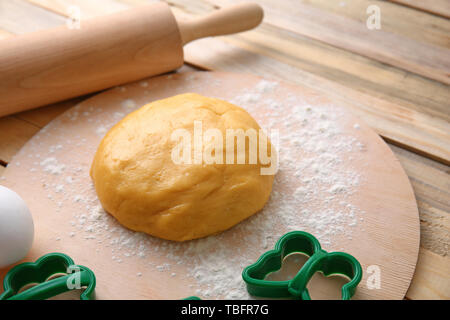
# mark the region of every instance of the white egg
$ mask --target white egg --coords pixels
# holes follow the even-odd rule
[[[5,187],[0,185],[0,268],[8,266],[23,259],[31,248],[34,236],[34,230],[33,219],[27,206],[23,199],[15,192]]]

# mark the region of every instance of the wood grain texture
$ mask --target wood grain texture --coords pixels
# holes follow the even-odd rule
[[[10,162],[13,157],[21,148],[40,128],[32,124],[17,118],[10,116],[0,118],[0,160],[7,163]]]
[[[443,256],[448,256],[450,248],[450,168],[446,166],[398,147],[390,145],[391,148],[409,177],[411,183],[414,190],[420,213],[421,227],[421,246],[424,248]]]
[[[364,20],[359,20],[347,17],[343,15],[321,9],[308,3],[299,2],[294,0],[275,3],[269,0],[262,0],[261,2],[266,10],[266,22],[332,45],[376,60],[450,85],[450,51],[448,47],[439,46],[429,42],[420,42],[410,37],[383,30],[383,23],[385,16],[390,11],[381,9],[382,25],[380,30],[371,30],[367,28],[366,23],[367,15],[364,10],[371,4],[370,0],[365,2],[364,9],[360,14]],[[209,0],[218,6],[230,1],[222,0]],[[377,2],[380,7],[393,4]],[[232,2],[239,2],[244,0],[235,0]],[[442,24],[449,24],[445,20]],[[289,12],[288,17],[285,12]]]
[[[226,38],[226,41],[239,45],[247,50],[263,55],[269,56],[281,61],[367,94],[395,103],[413,110],[444,119],[450,120],[450,116],[448,112],[448,102],[450,98],[449,87],[446,85],[397,68],[391,67],[368,58],[355,54],[280,28],[266,24],[254,31]],[[283,50],[276,50],[282,46]]]
[[[0,29],[16,34],[23,34],[51,28],[65,23],[66,19],[60,15],[56,14],[44,9],[22,0],[9,0],[0,2]]]
[[[0,161],[6,163],[10,162],[12,158],[32,136],[57,116],[78,103],[88,97],[81,97],[43,107],[37,109],[16,114],[12,116],[8,116],[0,118]]]
[[[406,297],[413,300],[430,300],[435,299],[450,300],[450,280],[449,276],[450,270],[450,257],[443,257],[427,250],[421,249],[419,252],[419,258],[415,273],[414,278],[408,291]]]
[[[27,0],[28,2],[40,7],[49,11],[53,12],[61,16],[69,16],[71,7],[80,8],[80,17],[82,20],[90,18],[101,15],[116,13],[116,12],[124,10],[131,6],[125,2],[123,2],[112,0],[94,0],[96,1],[88,0]],[[150,0],[145,3],[146,4],[159,2],[156,0]]]
[[[326,93],[334,99],[340,100],[357,115],[370,125],[381,135],[389,139],[389,141],[418,153],[426,155],[449,165],[450,154],[449,123],[445,120],[412,110],[408,108],[352,89],[337,83],[322,78],[297,68],[296,59],[292,59],[292,65],[286,63],[287,59],[282,61],[252,51],[251,47],[243,43],[239,44],[232,40],[221,41],[212,38],[208,42],[201,40],[185,46],[185,60],[194,65],[212,70],[248,72],[301,84]]]
[[[422,11],[430,13],[441,16],[446,18],[450,18],[450,2],[447,0],[436,0],[432,1],[414,0],[388,0],[395,3],[400,4]]]
[[[42,128],[46,125],[52,120],[59,115],[75,105],[91,96],[90,94],[83,96],[50,105],[31,110],[22,112],[14,115],[14,118],[21,119],[38,127]]]
[[[223,48],[220,53],[230,50],[222,41],[226,41],[233,46],[258,55],[252,59],[256,66],[267,57],[277,60],[277,65],[288,64],[296,68],[295,73],[299,68],[320,77],[309,76],[314,81],[309,81],[309,85],[324,91],[331,91],[337,96],[342,96],[346,100],[358,99],[357,113],[371,120],[367,121],[381,134],[394,143],[419,153],[424,154],[444,163],[450,163],[450,149],[448,101],[450,101],[450,92],[448,86],[396,68],[390,68],[376,61],[352,53],[275,26],[265,25],[256,30],[236,36],[227,37],[223,39],[206,39],[190,44],[185,50],[185,61],[204,68],[214,69],[218,59],[222,59],[218,54],[217,47]],[[203,0],[191,1],[187,7],[182,0],[171,1],[173,11],[179,16],[187,18],[214,10],[214,5]],[[249,59],[240,61],[240,55],[231,63],[227,59],[225,71],[241,71],[237,66],[247,64]],[[52,9],[62,15],[67,14],[67,6],[74,2],[60,0]],[[89,16],[98,14],[98,10],[92,10],[90,6],[81,1],[80,9]],[[295,75],[284,74],[292,80],[304,82],[305,72]],[[48,0],[34,0],[32,1],[51,8],[53,2]],[[269,22],[273,10],[269,7],[265,20]],[[144,4],[144,0],[133,0],[131,5]],[[343,86],[328,82],[324,82],[322,78],[338,82]],[[365,2],[357,1],[357,5],[361,7]],[[129,1],[124,1],[123,5],[130,5]],[[268,73],[258,73],[266,76]],[[284,47],[282,51],[276,49]]]
[[[448,47],[449,43],[450,21],[440,18],[418,10],[410,9],[406,7],[384,1],[356,0],[347,1],[333,0],[305,0],[308,4],[322,10],[331,12],[365,24],[368,16],[366,12],[368,5],[376,5],[380,8],[381,16],[381,27],[383,31],[395,34],[422,43],[427,43],[442,47]],[[430,3],[434,1],[423,1],[423,3]]]

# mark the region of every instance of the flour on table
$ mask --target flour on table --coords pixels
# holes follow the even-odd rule
[[[103,137],[105,135],[108,130],[105,126],[99,126],[96,130],[95,132],[98,136]]]
[[[65,182],[69,184],[73,183],[74,180],[73,179],[71,176],[67,176],[65,179]]]
[[[128,109],[132,109],[136,108],[136,104],[134,100],[131,99],[127,99],[123,101],[122,104],[123,107]]]
[[[59,154],[78,146],[77,151],[93,157],[101,137],[124,116],[138,107],[138,103],[126,97],[115,110],[102,113],[101,108],[90,107],[87,114],[78,107],[64,115],[71,121],[87,121],[92,131],[88,133],[97,137],[98,141],[92,143],[81,133],[65,141],[59,141],[43,156],[37,152],[35,165],[46,175],[41,182],[50,200],[54,202],[61,216],[65,214],[64,205],[76,207],[76,215],[65,217],[65,223],[72,229],[67,235],[58,235],[59,241],[86,241],[94,244],[97,252],[105,252],[110,255],[112,263],[124,264],[134,263],[137,258],[150,271],[159,273],[169,281],[187,278],[196,283],[189,286],[193,293],[203,298],[249,299],[241,274],[244,267],[256,261],[257,256],[249,256],[249,252],[264,252],[271,248],[282,234],[274,233],[274,225],[281,231],[304,230],[316,236],[326,250],[333,246],[333,239],[339,237],[351,242],[354,229],[363,222],[364,212],[353,203],[353,196],[364,181],[363,173],[345,164],[366,150],[364,143],[345,133],[341,124],[344,112],[333,105],[314,107],[300,97],[289,92],[286,99],[275,99],[284,89],[275,81],[260,80],[252,89],[242,89],[232,97],[218,97],[232,102],[246,109],[258,122],[267,133],[273,128],[279,131],[279,170],[275,178],[271,198],[263,210],[227,231],[213,236],[181,243],[162,240],[124,228],[110,215],[105,212],[98,201],[93,184],[86,185],[80,181],[90,181],[89,175],[90,163],[79,163],[76,153],[62,164],[56,159]],[[199,91],[195,73],[185,77],[179,93]],[[39,147],[39,136],[52,133],[51,123],[33,139],[37,151],[42,152]],[[245,242],[237,246],[230,245],[234,235],[245,235]],[[128,92],[127,87],[118,87],[116,94]],[[148,87],[150,93],[152,83],[140,82],[139,86]],[[145,277],[146,271],[141,269],[136,277]],[[172,74],[166,77],[171,81],[179,81]],[[154,261],[156,257],[163,259],[164,263]],[[220,87],[221,83],[213,79],[215,86]],[[359,124],[352,124],[354,129],[360,129]]]
[[[51,174],[57,175],[61,174],[64,170],[65,169],[65,165],[58,162],[56,158],[52,157],[48,157],[41,161],[40,164],[44,171]]]

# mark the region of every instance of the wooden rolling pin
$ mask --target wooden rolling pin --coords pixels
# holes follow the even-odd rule
[[[23,35],[0,41],[0,116],[10,114],[67,99],[177,69],[183,64],[183,45],[196,39],[211,36],[230,34],[247,30],[255,27],[262,21],[263,11],[259,5],[250,3],[237,5],[218,10],[204,17],[190,21],[177,21],[166,3],[154,3],[113,14],[82,21],[80,29],[70,29],[64,26]]]

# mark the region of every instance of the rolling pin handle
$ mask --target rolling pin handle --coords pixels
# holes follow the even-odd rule
[[[194,40],[206,37],[231,34],[249,30],[259,25],[263,18],[263,10],[261,6],[255,3],[242,3],[220,9],[212,13],[200,18],[184,21],[178,21],[179,28],[183,44],[184,45]]]

